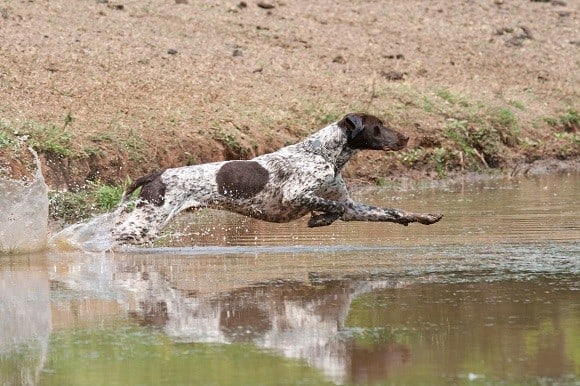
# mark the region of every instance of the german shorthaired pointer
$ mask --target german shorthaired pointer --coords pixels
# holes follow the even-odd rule
[[[412,213],[401,210],[380,208],[356,202],[351,199],[340,172],[350,158],[360,150],[400,150],[406,146],[409,137],[387,126],[379,119],[370,115],[353,113],[311,135],[302,142],[285,147],[275,152],[259,156],[251,160],[226,161],[169,169],[139,178],[128,187],[118,211],[117,222],[113,233],[117,241],[138,244],[153,241],[160,231],[175,215],[186,209],[213,208],[226,210],[269,222],[289,222],[310,213],[309,227],[327,226],[339,219],[343,221],[374,221],[391,222],[407,225],[413,222],[432,225],[442,218],[443,214]],[[130,196],[140,187],[141,191],[131,211]]]

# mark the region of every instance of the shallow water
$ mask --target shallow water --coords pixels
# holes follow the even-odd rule
[[[431,188],[391,190],[372,187],[356,192],[360,201],[417,211],[442,211],[447,217],[433,226],[338,222],[327,228],[307,229],[305,221],[286,224],[270,224],[211,210],[182,216],[157,246],[105,254],[53,249],[43,253],[0,257],[0,384],[102,384],[113,385],[164,384],[242,385],[273,384],[580,384],[580,175],[510,180],[479,181]]]

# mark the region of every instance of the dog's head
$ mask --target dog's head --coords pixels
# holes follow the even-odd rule
[[[347,132],[347,145],[355,149],[361,149],[395,151],[403,149],[407,144],[409,137],[385,125],[381,120],[374,116],[361,113],[351,113],[342,118],[337,125]]]

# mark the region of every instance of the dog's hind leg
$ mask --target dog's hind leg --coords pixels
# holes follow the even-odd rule
[[[126,211],[119,213],[113,232],[115,239],[122,243],[141,244],[153,241],[158,235],[167,216],[162,214],[160,207],[150,204],[146,204],[129,212]]]
[[[178,207],[167,201],[162,205],[158,205],[150,202],[138,201],[136,207],[132,210],[125,208],[121,208],[117,210],[117,220],[114,228],[113,235],[119,242],[123,243],[140,244],[152,242],[156,239],[161,231],[173,217],[179,213],[183,208]],[[125,203],[124,206],[129,206]]]

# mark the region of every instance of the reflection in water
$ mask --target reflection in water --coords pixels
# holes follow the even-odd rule
[[[49,281],[46,268],[27,264],[9,264],[12,259],[7,257],[0,257],[0,321],[0,385],[37,384],[39,375],[45,361],[51,327],[51,314],[49,298]]]
[[[298,256],[275,255],[258,257],[229,255],[196,257],[160,255],[84,256],[82,261],[64,261],[67,271],[52,277],[70,291],[93,292],[92,296],[122,301],[127,314],[142,325],[160,329],[175,342],[198,342],[228,344],[248,343],[283,356],[303,361],[335,382],[365,383],[390,379],[406,379],[411,374],[425,381],[435,376],[448,378],[504,375],[519,379],[546,377],[557,379],[573,375],[580,361],[576,348],[580,308],[576,300],[578,287],[577,245],[562,246],[556,267],[551,253],[535,257],[531,265],[521,257],[532,249],[546,247],[540,244],[527,248],[509,246],[478,252],[478,248],[453,248],[463,259],[463,266],[432,262],[408,256],[407,264],[382,270],[377,264],[372,273],[355,270],[346,275],[328,269],[317,272],[297,269],[301,276],[290,279],[275,279],[276,273],[268,279],[268,268],[276,261],[287,263]],[[401,251],[381,252],[371,261],[401,259]],[[266,281],[239,280],[248,271],[258,272]],[[504,263],[480,262],[493,253],[504,257]],[[336,262],[351,258],[342,251],[332,256]],[[313,262],[317,256],[312,255],[304,259]],[[311,269],[324,268],[311,262]],[[358,250],[353,256],[362,257]]]
[[[244,219],[224,213],[203,212],[194,217],[182,217],[190,227],[175,224],[181,235],[167,240],[167,247],[98,254],[54,250],[41,255],[0,258],[0,383],[58,384],[91,381],[110,384],[139,384],[153,379],[168,383],[240,384],[241,373],[267,374],[261,378],[244,378],[246,384],[287,383],[321,384],[324,380],[340,383],[457,384],[468,383],[542,383],[577,384],[580,367],[580,303],[578,299],[580,276],[578,176],[566,176],[517,181],[476,183],[469,187],[455,185],[436,190],[398,192],[369,189],[365,201],[416,210],[437,209],[447,214],[442,223],[429,227],[358,223],[339,223],[327,228],[310,230],[302,222],[274,225]]]

